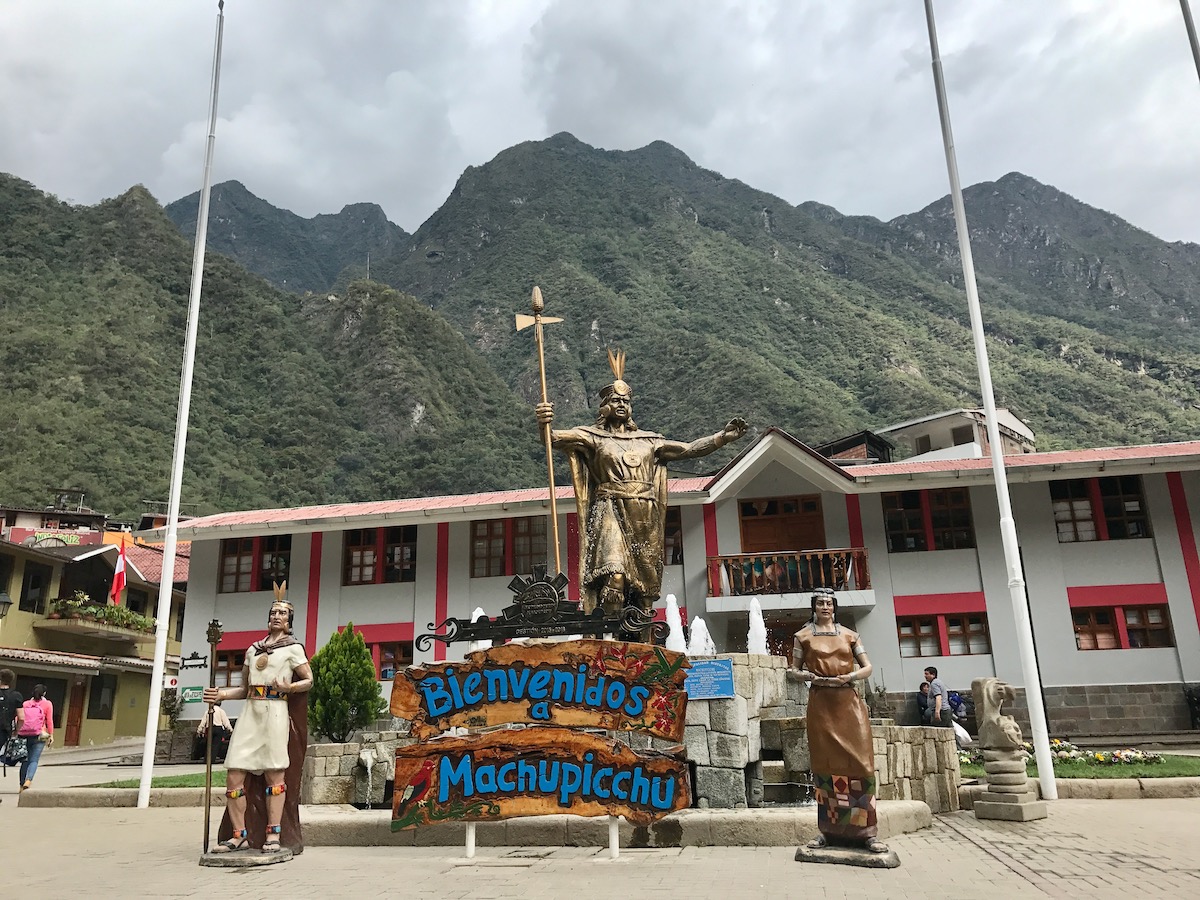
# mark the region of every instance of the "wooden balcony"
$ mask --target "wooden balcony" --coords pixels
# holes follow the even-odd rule
[[[802,551],[747,554],[713,557],[708,558],[709,597],[803,593],[818,587],[826,587],[838,591],[871,589],[867,550],[863,548],[847,548]]]

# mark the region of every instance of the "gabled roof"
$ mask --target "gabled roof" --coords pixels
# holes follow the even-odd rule
[[[127,561],[133,566],[147,583],[158,584],[161,580],[164,552],[164,547],[130,543],[126,547]],[[172,583],[187,582],[190,564],[190,543],[180,541],[177,545]]]
[[[101,544],[44,547],[40,546],[17,543],[11,541],[0,539],[0,549],[17,550],[32,558],[48,562],[77,562],[118,549],[115,545]]]
[[[770,463],[780,464],[821,489],[844,494],[869,494],[934,486],[986,484],[992,481],[991,458],[903,461],[840,467],[781,429],[772,426],[715,475],[670,479],[669,494],[672,505],[702,504],[737,495]],[[531,489],[291,508],[240,511],[195,518],[179,525],[178,536],[205,539],[276,532],[302,533],[326,530],[468,520],[501,516],[542,514],[549,506],[548,488]],[[1102,474],[1200,470],[1200,441],[1034,453],[1003,457],[1009,481],[1045,481]],[[573,501],[573,489],[559,486],[555,494],[560,503]],[[141,534],[153,538],[162,537],[162,528]]]

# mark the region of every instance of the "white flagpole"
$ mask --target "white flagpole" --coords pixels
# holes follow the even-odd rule
[[[1191,50],[1197,70],[1198,77],[1200,77],[1200,42],[1198,42],[1196,28],[1192,16],[1188,0],[1180,0],[1180,3]]]
[[[184,353],[173,454],[162,571],[156,612],[157,618],[155,645],[137,807],[146,808],[149,804],[149,795],[156,749],[162,685],[164,678],[169,620],[174,584],[173,576],[176,553],[179,510],[197,332],[211,186],[211,174],[217,116],[217,107],[223,28],[223,0],[219,0],[210,94],[209,121],[195,239]]]
[[[1009,493],[974,268],[937,39],[932,0],[924,0],[932,59],[933,73],[964,279],[985,414],[985,419],[1000,516],[1000,526],[1004,555],[1009,575],[1008,585],[1016,626],[1026,698],[1030,719],[1042,797],[1047,800],[1057,800],[1057,794],[1039,671],[1026,594],[1025,583]]]

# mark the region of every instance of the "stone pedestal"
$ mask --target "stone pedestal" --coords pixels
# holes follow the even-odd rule
[[[872,868],[897,868],[901,863],[895,851],[890,849],[884,853],[875,853],[864,848],[835,846],[828,846],[821,848],[812,848],[802,845],[796,850],[795,861],[802,862],[836,864]]]

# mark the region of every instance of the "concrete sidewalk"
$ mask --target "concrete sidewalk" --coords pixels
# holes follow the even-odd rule
[[[22,868],[17,889],[49,896],[126,897],[132,896],[207,897],[232,892],[240,896],[337,897],[401,896],[415,900],[454,900],[458,898],[545,900],[596,895],[647,898],[742,898],[793,900],[798,896],[825,898],[947,898],[1200,896],[1200,870],[1195,851],[1195,823],[1200,820],[1200,800],[1071,800],[1054,802],[1048,819],[1026,824],[978,821],[968,812],[938,816],[930,829],[889,839],[903,862],[898,870],[866,870],[795,863],[793,847],[720,847],[622,851],[620,860],[609,861],[603,848],[482,848],[472,864],[447,847],[311,847],[291,862],[254,871],[225,871],[198,867],[203,822],[197,809],[18,809],[8,802],[0,806],[0,827],[26,847],[43,840],[58,848],[52,864]]]

